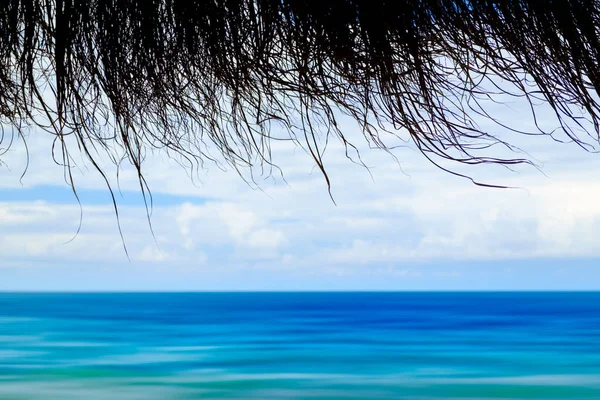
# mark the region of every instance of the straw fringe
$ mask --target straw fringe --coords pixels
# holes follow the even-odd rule
[[[600,75],[600,8],[597,0],[508,1],[422,0],[387,1],[377,0],[9,0],[0,3],[0,120],[18,132],[25,124],[41,127],[56,135],[66,153],[65,136],[75,135],[79,148],[99,169],[94,155],[97,148],[121,148],[139,173],[142,190],[146,190],[141,172],[145,150],[162,147],[197,165],[211,158],[208,148],[215,148],[237,169],[259,162],[270,165],[272,131],[275,126],[308,149],[327,178],[320,139],[331,134],[350,146],[336,119],[338,110],[354,119],[363,130],[366,138],[377,147],[387,148],[379,134],[403,129],[426,157],[435,162],[435,156],[464,163],[516,164],[529,161],[521,158],[496,158],[479,155],[481,150],[502,141],[473,124],[472,116],[483,113],[477,103],[493,94],[481,88],[499,80],[503,83],[496,94],[525,96],[532,104],[540,99],[552,106],[565,134],[582,145],[598,142]],[[590,128],[581,136],[582,116]],[[61,162],[70,163],[68,154]]]

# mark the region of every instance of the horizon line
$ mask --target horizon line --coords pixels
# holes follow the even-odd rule
[[[108,289],[86,290],[0,290],[0,295],[5,294],[187,294],[220,293],[224,294],[245,293],[262,293],[266,294],[271,293],[275,294],[279,293],[283,294],[288,293],[387,293],[494,293],[600,293],[600,288],[598,289],[495,289],[491,290],[479,289],[426,289],[392,290],[374,290],[352,289],[338,290],[334,289],[326,290],[322,290],[318,289],[314,290],[307,289],[297,290],[260,290],[242,289],[220,290],[112,290]]]

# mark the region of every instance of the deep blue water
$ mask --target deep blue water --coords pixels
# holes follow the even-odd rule
[[[0,294],[0,399],[271,399],[600,399],[600,293],[210,293],[182,294]]]

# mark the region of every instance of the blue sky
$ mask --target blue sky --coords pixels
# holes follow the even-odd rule
[[[325,157],[336,205],[330,200],[324,180],[304,151],[288,143],[273,143],[274,160],[282,169],[285,177],[260,178],[260,190],[249,186],[232,170],[225,172],[210,163],[191,179],[181,167],[161,153],[150,154],[144,167],[155,200],[151,220],[156,240],[152,236],[133,170],[124,166],[120,172],[118,198],[121,228],[131,260],[125,256],[109,194],[101,178],[80,159],[74,174],[82,203],[81,210],[63,179],[63,170],[51,158],[51,135],[32,130],[26,138],[31,157],[27,174],[21,179],[25,165],[24,146],[17,142],[0,160],[0,290],[492,290],[600,290],[600,155],[587,153],[574,144],[558,144],[546,137],[521,137],[499,132],[526,150],[544,172],[527,165],[512,171],[499,167],[456,167],[482,181],[515,186],[520,189],[486,189],[438,170],[408,145],[393,151],[399,162],[384,152],[369,149],[351,124],[346,131],[363,145],[361,154],[371,173],[347,160],[339,144],[331,143]],[[531,125],[531,118],[518,103],[496,113],[505,121],[524,127]],[[116,188],[116,169],[106,162],[105,167]],[[546,111],[540,118],[552,126],[552,114]],[[81,214],[81,230],[76,236]]]

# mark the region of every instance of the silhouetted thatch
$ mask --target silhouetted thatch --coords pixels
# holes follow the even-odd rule
[[[496,94],[524,96],[532,103],[540,99],[552,106],[564,132],[579,143],[598,141],[600,72],[599,61],[600,6],[597,0],[498,1],[394,0],[9,0],[0,2],[0,113],[3,126],[16,132],[28,125],[40,126],[56,135],[60,145],[68,134],[75,136],[82,152],[96,165],[95,148],[122,148],[139,172],[145,152],[152,147],[164,148],[197,165],[210,158],[206,146],[218,149],[234,167],[271,162],[269,143],[276,128],[306,146],[324,173],[319,137],[336,136],[350,146],[336,120],[340,112],[355,119],[372,145],[386,148],[379,136],[384,130],[411,138],[427,157],[438,156],[465,163],[518,163],[526,160],[483,157],[480,151],[499,141],[491,133],[479,129],[470,118],[479,114],[491,119],[477,103],[493,95],[488,89],[497,83]],[[63,162],[69,164],[67,147]],[[580,137],[583,126],[589,136]]]

